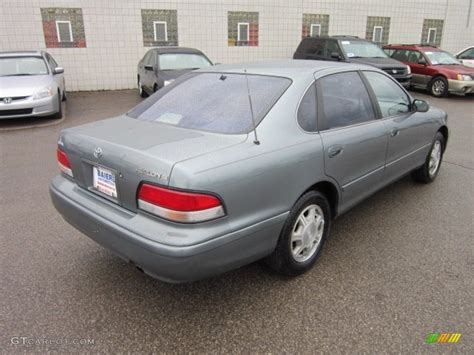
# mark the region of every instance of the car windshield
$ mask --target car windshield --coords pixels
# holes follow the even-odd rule
[[[376,45],[372,43],[363,41],[354,41],[344,40],[340,42],[346,53],[349,58],[387,58],[386,53],[380,48]]]
[[[460,64],[460,63],[454,56],[447,52],[441,51],[425,51],[424,53],[428,58],[432,65],[451,65]]]
[[[30,56],[22,56],[20,57],[0,57],[0,76],[15,76],[38,75],[43,75],[48,74],[48,70],[45,62],[42,57]]]
[[[179,78],[171,84],[160,90],[128,113],[129,116],[142,120],[171,125],[184,128],[227,134],[243,134],[252,131],[253,125],[248,93],[250,92],[256,126],[261,121],[291,83],[291,79],[271,76],[221,73],[192,73]]]
[[[171,70],[194,69],[199,69],[208,67],[213,65],[205,56],[198,54],[187,54],[178,53],[174,54],[159,54],[159,66],[160,70]]]

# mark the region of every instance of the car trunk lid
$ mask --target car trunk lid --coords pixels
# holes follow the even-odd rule
[[[71,162],[74,178],[78,185],[133,211],[137,210],[136,199],[137,190],[142,180],[168,186],[173,167],[176,163],[219,150],[243,142],[248,135],[227,135],[202,132],[175,127],[170,125],[138,120],[127,116],[120,117],[105,120],[69,129],[62,132],[60,140],[63,149],[68,155]],[[101,173],[112,173],[114,178],[117,197],[108,196],[94,188],[94,177]]]

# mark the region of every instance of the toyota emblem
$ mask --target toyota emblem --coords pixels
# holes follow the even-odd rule
[[[12,100],[12,98],[10,97],[7,97],[3,98],[3,103],[6,104],[11,104]]]
[[[103,152],[101,148],[99,147],[95,148],[95,149],[93,153],[94,157],[98,159],[99,158],[102,156]]]

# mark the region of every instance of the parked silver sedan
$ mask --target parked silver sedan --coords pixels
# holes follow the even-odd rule
[[[61,101],[66,98],[66,92],[64,74],[64,69],[58,65],[51,55],[43,51],[22,51],[20,52],[0,52],[0,119],[22,117],[53,116],[60,119],[63,115]]]
[[[424,183],[432,182],[438,174],[448,139],[447,114],[422,100],[414,99],[389,75],[373,67],[325,61],[280,61],[238,65],[225,65],[185,74],[140,104],[125,115],[65,130],[60,134],[57,156],[61,174],[53,179],[50,190],[54,205],[66,220],[85,234],[150,275],[169,282],[186,282],[218,274],[263,258],[276,270],[286,275],[298,275],[310,269],[318,258],[335,218],[383,187],[411,172],[415,180]]]

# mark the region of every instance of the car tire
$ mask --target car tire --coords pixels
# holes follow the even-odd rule
[[[433,78],[429,85],[429,90],[432,96],[437,97],[445,97],[448,95],[449,91],[449,86],[448,82],[445,77],[440,76],[436,76],[438,77]]]
[[[311,191],[304,194],[295,204],[289,214],[281,232],[277,245],[272,254],[265,259],[266,264],[279,273],[289,276],[296,276],[302,274],[310,269],[319,257],[325,241],[329,233],[331,218],[331,211],[329,203],[326,197],[318,191]]]
[[[137,80],[138,88],[139,96],[143,98],[147,97],[148,95],[144,89],[143,90],[143,85],[141,83],[140,77],[138,77],[138,82]]]
[[[423,183],[425,184],[433,182],[436,178],[439,172],[440,167],[442,162],[443,155],[445,147],[445,140],[443,135],[439,132],[438,132],[433,142],[430,150],[423,165],[412,172],[412,178],[417,182]]]
[[[62,95],[62,101],[67,101],[67,93],[65,88]]]
[[[63,117],[62,102],[62,96],[58,90],[57,98],[58,96],[58,112],[53,115],[53,118],[56,119],[61,119]]]
[[[154,94],[157,90],[158,92],[158,86],[156,83],[153,88],[153,89]]]

